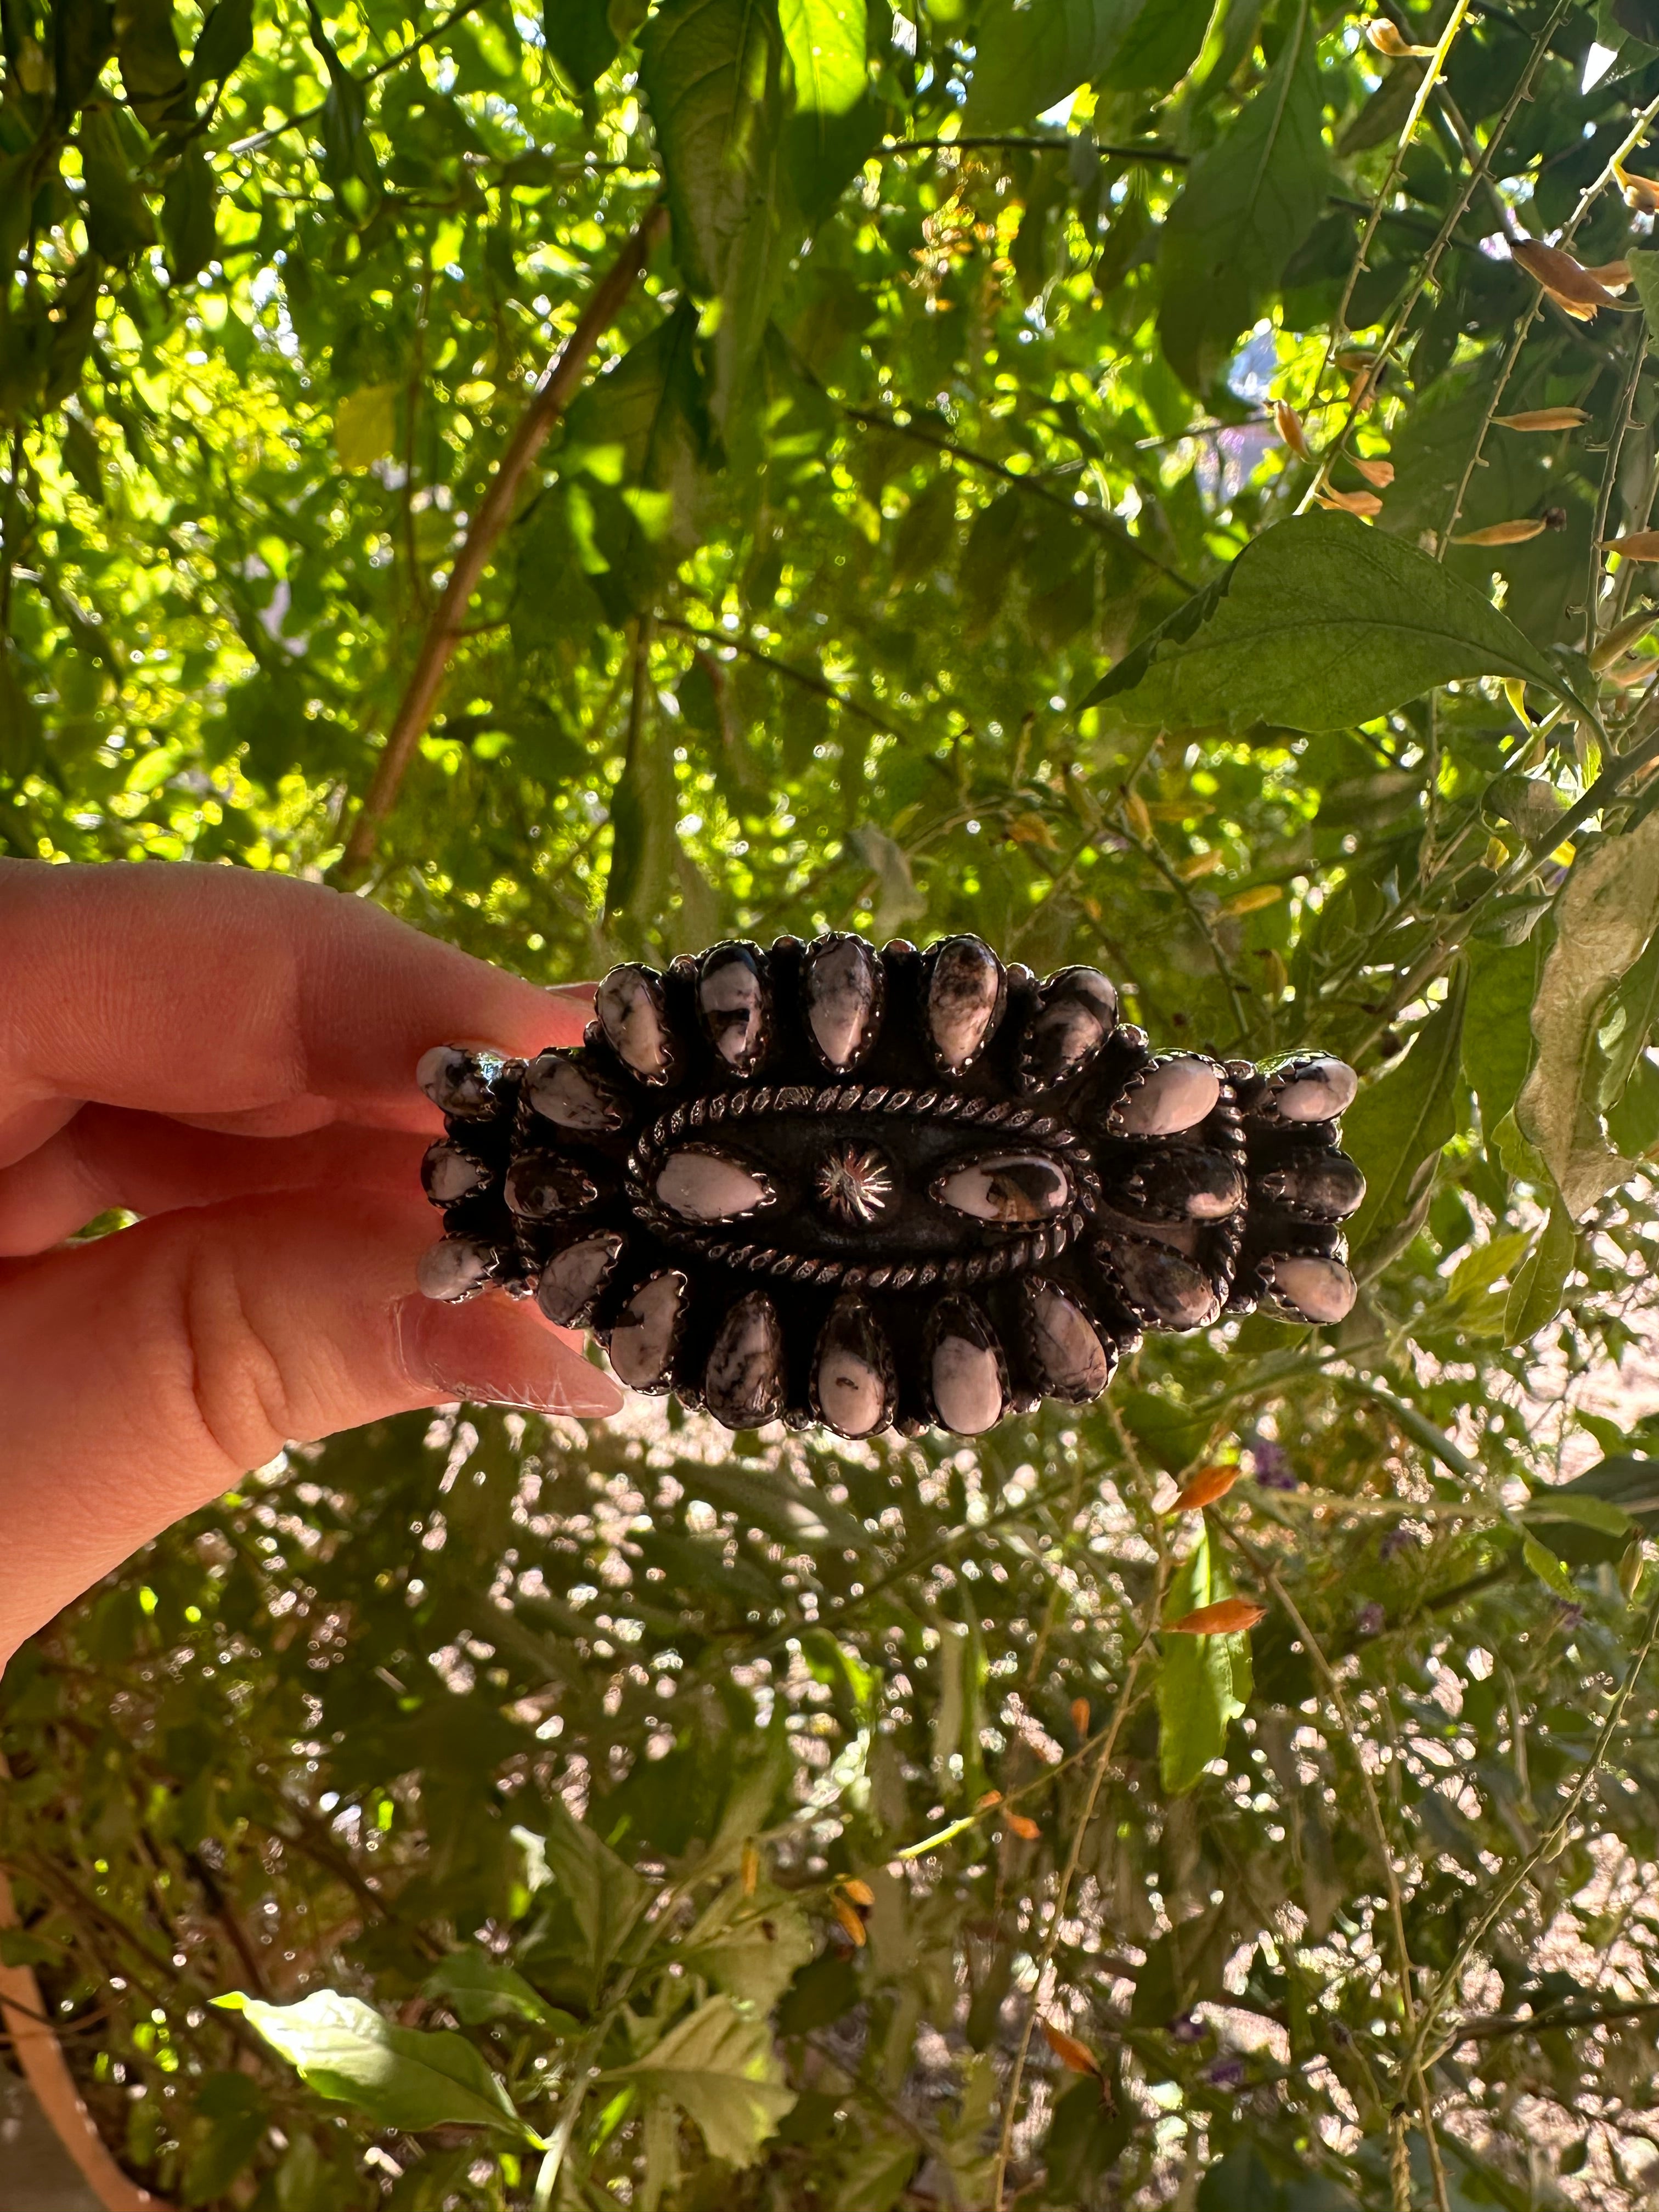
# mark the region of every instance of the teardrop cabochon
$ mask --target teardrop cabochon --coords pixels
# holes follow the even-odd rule
[[[1350,1072],[1317,1054],[1261,1070],[1192,1053],[1154,1053],[1098,969],[1073,966],[1042,981],[965,933],[918,948],[836,933],[813,940],[727,941],[660,970],[629,962],[605,978],[583,1044],[518,1062],[476,1048],[436,1048],[422,1059],[422,1082],[449,1123],[423,1173],[447,1234],[422,1264],[422,1287],[453,1300],[495,1288],[537,1298],[550,1321],[593,1328],[625,1384],[675,1395],[732,1427],[818,1422],[848,1439],[934,1425],[969,1437],[1047,1395],[1068,1404],[1095,1397],[1142,1328],[1194,1328],[1260,1301],[1285,1320],[1340,1321],[1353,1299],[1339,1228],[1364,1188],[1337,1146],[1334,1115],[1353,1095]]]

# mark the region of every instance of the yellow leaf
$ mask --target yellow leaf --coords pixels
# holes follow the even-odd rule
[[[1598,673],[1607,669],[1659,622],[1659,614],[1650,608],[1643,608],[1632,612],[1597,641],[1589,656],[1590,668]]]
[[[1125,793],[1122,809],[1134,835],[1143,842],[1151,842],[1153,835],[1152,818],[1146,802],[1138,793],[1131,791]]]
[[[1580,320],[1591,320],[1600,307],[1615,305],[1614,295],[1591,271],[1563,250],[1534,240],[1524,238],[1510,242],[1511,257],[1566,313]]]
[[[860,1878],[849,1877],[842,1883],[843,1894],[854,1905],[866,1909],[874,1905],[874,1893],[868,1884]]]
[[[1523,679],[1511,678],[1504,679],[1503,689],[1512,710],[1524,727],[1530,728],[1532,725],[1527,713],[1525,701],[1525,684]]]
[[[1264,908],[1279,902],[1283,896],[1282,886],[1276,884],[1262,884],[1240,891],[1224,903],[1221,912],[1229,916],[1239,916]]]
[[[1007,1826],[1015,1835],[1024,1840],[1036,1840],[1040,1835],[1041,1832],[1037,1823],[1025,1815],[1010,1812],[1006,1816]]]
[[[855,1947],[863,1948],[868,1941],[864,1923],[858,1911],[843,1898],[837,1896],[832,1901],[835,1916],[843,1932]]]
[[[1395,473],[1395,465],[1389,460],[1355,458],[1353,461],[1354,469],[1377,491],[1384,490],[1392,484]]]
[[[1587,410],[1570,406],[1559,406],[1525,410],[1511,415],[1496,416],[1494,420],[1498,425],[1523,432],[1552,432],[1580,427],[1589,419]]]
[[[1200,1634],[1235,1633],[1249,1631],[1265,1617],[1265,1607],[1235,1596],[1200,1607],[1174,1622],[1164,1624],[1166,1632]]]
[[[1434,54],[1434,47],[1408,42],[1393,21],[1377,17],[1365,24],[1365,37],[1374,50],[1389,58],[1427,58]]]
[[[996,1790],[991,1790],[983,1794],[976,1803],[975,1810],[984,1810],[999,1804],[1002,1802],[1002,1793]]]
[[[1373,517],[1382,512],[1383,502],[1376,494],[1368,491],[1343,492],[1328,488],[1316,495],[1317,503],[1326,508],[1348,513],[1362,518]]]
[[[1007,833],[1011,839],[1018,843],[1036,846],[1048,850],[1055,849],[1056,841],[1050,825],[1042,816],[1029,812],[1015,817],[1009,824]]]
[[[1650,529],[1630,533],[1609,541],[1600,541],[1601,550],[1617,552],[1627,559],[1640,561],[1659,560],[1659,530]]]
[[[395,445],[397,386],[388,383],[363,387],[342,400],[336,410],[334,440],[341,466],[349,471],[363,471],[392,453]]]
[[[1304,428],[1297,410],[1288,402],[1281,399],[1274,404],[1274,417],[1280,438],[1285,446],[1303,460],[1311,460],[1312,457],[1306,441]]]
[[[1100,2078],[1102,2074],[1100,2063],[1091,2051],[1079,2039],[1045,2021],[1042,2022],[1042,2032],[1051,2051],[1067,2071]]]
[[[1628,289],[1632,280],[1632,270],[1628,260],[1616,259],[1607,264],[1588,268],[1586,273],[1611,293],[1619,294]]]
[[[1170,1510],[1173,1511],[1188,1511],[1200,1509],[1225,1495],[1239,1478],[1242,1469],[1237,1465],[1215,1464],[1200,1469],[1183,1488]]]
[[[1514,520],[1488,526],[1454,537],[1452,544],[1480,547],[1497,547],[1528,542],[1542,533],[1548,526],[1541,517]]]
[[[1090,1731],[1091,1716],[1088,1698],[1080,1696],[1073,1701],[1070,1709],[1070,1717],[1074,1729],[1079,1738],[1086,1738]]]
[[[1212,850],[1193,856],[1180,865],[1178,873],[1184,881],[1193,881],[1221,869],[1224,864],[1224,855],[1218,851]]]
[[[741,1856],[741,1879],[742,1893],[745,1897],[753,1896],[757,1888],[761,1863],[759,1851],[753,1843],[744,1843]]]

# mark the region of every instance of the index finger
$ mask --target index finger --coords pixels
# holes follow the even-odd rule
[[[386,1127],[423,1128],[435,1118],[415,1088],[415,1064],[431,1044],[451,1041],[488,1042],[516,1055],[580,1036],[580,1006],[406,927],[364,900],[289,878],[189,863],[60,865],[0,859],[0,1158],[11,1133],[49,1121],[56,1102],[89,1100],[255,1130],[300,1129],[342,1117]]]

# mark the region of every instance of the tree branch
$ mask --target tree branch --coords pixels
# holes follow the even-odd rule
[[[580,386],[599,340],[612,324],[667,223],[666,208],[659,202],[648,210],[595,289],[576,325],[555,357],[525,412],[473,517],[441,600],[425,630],[419,655],[334,875],[337,883],[350,884],[372,860],[378,827],[396,803],[405,772],[428,726],[470,602],[512,513],[520,485],[535,456]]]

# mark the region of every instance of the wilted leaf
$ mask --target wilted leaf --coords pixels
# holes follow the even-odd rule
[[[1533,410],[1493,417],[1497,425],[1524,432],[1553,432],[1580,427],[1590,418],[1585,410],[1571,405]]]
[[[1242,1469],[1237,1462],[1229,1464],[1217,1463],[1200,1469],[1181,1491],[1170,1510],[1175,1512],[1195,1510],[1215,1502],[1228,1492],[1239,1478]]]
[[[1515,262],[1536,281],[1545,291],[1567,314],[1579,320],[1592,320],[1599,307],[1617,305],[1613,295],[1570,253],[1538,240],[1525,238],[1510,241],[1510,254]]]
[[[1498,546],[1525,543],[1541,534],[1547,526],[1540,517],[1513,520],[1487,526],[1455,536],[1451,542],[1459,545]]]
[[[1558,900],[1554,941],[1545,962],[1531,1018],[1538,1056],[1516,1105],[1516,1121],[1549,1166],[1569,1216],[1577,1221],[1629,1171],[1629,1164],[1608,1146],[1602,1127],[1598,1098],[1601,1073],[1596,1034],[1608,995],[1639,957],[1659,922],[1659,814],[1650,814],[1625,834],[1599,842],[1577,860]]]
[[[1306,438],[1304,427],[1297,410],[1283,399],[1275,403],[1273,410],[1275,422],[1282,441],[1301,459],[1310,462],[1312,457]]]
[[[1646,529],[1626,533],[1609,540],[1601,541],[1601,550],[1620,554],[1626,559],[1643,562],[1659,560],[1659,530]]]
[[[1200,1635],[1229,1634],[1246,1632],[1265,1617],[1265,1607],[1237,1598],[1228,1598],[1199,1607],[1164,1624],[1165,1632]]]
[[[1088,2046],[1068,2033],[1043,2020],[1041,2024],[1043,2035],[1051,2051],[1068,2071],[1099,2078],[1103,2073],[1100,2063]]]

